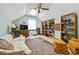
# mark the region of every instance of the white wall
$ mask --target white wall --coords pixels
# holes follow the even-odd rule
[[[75,3],[74,4],[72,3],[68,4],[66,3],[62,4],[58,3],[53,4],[50,8],[50,11],[45,14],[44,17],[46,19],[55,18],[55,23],[61,23],[60,20],[61,20],[61,16],[68,13],[76,12],[76,13],[78,17],[78,24],[79,22],[79,4]],[[61,31],[55,31],[55,37],[60,38],[61,38]],[[78,39],[79,37],[79,27],[78,28]],[[77,25],[79,26],[79,24]]]
[[[7,29],[9,24],[12,23],[10,22],[20,16],[24,15],[24,9],[26,6],[26,4],[24,3],[19,3],[21,4],[17,3],[19,4],[13,3],[0,3],[0,35],[3,35],[7,33],[8,29]]]
[[[0,16],[6,19],[8,19],[12,20],[20,16],[24,15],[24,11],[23,13],[25,6],[26,8],[26,4],[24,3],[0,3]]]

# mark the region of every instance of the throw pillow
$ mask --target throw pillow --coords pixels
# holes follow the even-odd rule
[[[20,36],[21,35],[16,32],[12,32],[11,35],[12,35],[14,39]]]

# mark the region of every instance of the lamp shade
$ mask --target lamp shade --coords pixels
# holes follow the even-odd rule
[[[16,25],[15,24],[11,24],[11,28],[16,28]]]

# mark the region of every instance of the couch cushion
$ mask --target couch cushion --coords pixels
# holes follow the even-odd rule
[[[31,54],[32,52],[25,43],[25,41],[18,39],[19,40],[14,40],[12,43],[14,47],[15,51],[17,48],[22,49],[24,50],[24,54]]]
[[[21,35],[16,32],[12,32],[11,34],[14,39],[20,36]]]
[[[13,45],[4,39],[0,39],[0,49],[9,50],[13,50],[14,49]]]
[[[14,40],[16,38],[13,32],[11,34]]]

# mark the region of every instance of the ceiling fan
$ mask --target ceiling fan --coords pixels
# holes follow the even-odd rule
[[[42,9],[43,10],[49,10],[49,8],[43,8],[41,3],[39,3],[37,8],[32,8],[39,11],[37,12],[40,13]]]

